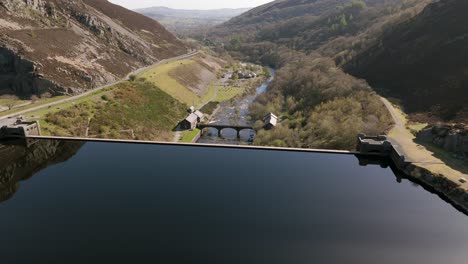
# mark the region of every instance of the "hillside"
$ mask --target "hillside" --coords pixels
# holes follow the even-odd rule
[[[38,108],[26,112],[23,116],[29,120],[39,122],[41,126],[41,133],[45,135],[127,139],[153,140],[162,141],[173,141],[177,139],[174,129],[187,115],[187,109],[192,105],[199,109],[208,104],[212,107],[216,107],[219,103],[227,101],[257,85],[253,82],[247,81],[238,83],[229,81],[221,77],[223,72],[235,62],[223,60],[200,51],[190,57],[168,60],[148,68],[136,75],[131,75],[128,81],[107,87],[101,90],[96,90],[72,101],[59,102],[51,107]]]
[[[151,7],[134,10],[135,11],[152,18],[164,25],[167,29],[174,33],[185,36],[203,32],[202,30],[212,26],[220,24],[249,10],[249,8],[229,9],[201,10],[193,10],[173,9],[165,7]]]
[[[356,42],[366,42],[361,44],[367,45],[375,40],[384,30],[393,24],[416,15],[430,0],[410,0],[406,1],[398,0],[315,0],[311,1],[295,0],[278,0],[251,10],[229,21],[210,30],[205,42],[217,46],[221,46],[234,53],[238,52],[247,59],[277,67],[291,59],[282,57],[291,51],[298,51],[303,53],[320,52],[323,56],[334,57],[346,50],[361,48],[356,46]]]
[[[187,49],[180,41],[156,21],[103,0],[80,0],[76,1],[54,0],[38,0],[34,1],[18,0],[5,0],[0,2],[0,81],[2,85],[0,94],[15,94],[27,99],[33,94],[39,95],[49,91],[54,95],[79,93],[91,88],[111,83],[125,76],[132,71],[160,60],[187,53]]]
[[[360,54],[356,58],[345,66],[352,73],[369,81],[373,86],[386,95],[398,98],[402,100],[406,110],[413,112],[428,112],[447,120],[459,119],[457,121],[468,120],[468,77],[467,73],[468,63],[468,18],[465,13],[468,8],[468,2],[463,0],[446,0],[429,5],[421,14],[384,35],[378,45],[374,45]]]
[[[119,83],[112,91],[100,96],[55,112],[49,112],[40,120],[43,133],[61,136],[126,139],[171,141],[173,137],[171,130],[186,116],[188,106],[181,103],[151,83],[140,80]]]

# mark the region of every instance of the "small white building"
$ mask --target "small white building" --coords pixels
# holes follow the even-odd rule
[[[198,123],[198,116],[193,113],[192,113],[186,117],[180,124],[181,129],[191,130],[195,129]]]
[[[201,122],[202,118],[203,120],[204,114],[198,110],[194,111],[196,112],[192,112],[197,116],[197,121],[200,122]]]
[[[194,111],[189,114],[181,123],[180,121],[180,127],[181,129],[192,130],[196,128],[199,122],[200,123],[201,122],[204,116],[204,114],[198,110]]]
[[[278,117],[272,113],[268,113],[263,119],[264,125],[264,129],[269,130],[277,126],[278,121]]]

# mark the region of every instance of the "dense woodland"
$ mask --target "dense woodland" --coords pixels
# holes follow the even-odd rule
[[[323,0],[308,1],[291,0],[287,1],[276,1],[250,11],[214,29],[209,38],[203,39],[207,43],[220,51],[227,50],[235,57],[277,68],[277,75],[268,92],[258,98],[251,108],[252,119],[257,121],[256,126],[260,128],[262,116],[269,112],[278,114],[281,120],[280,125],[272,131],[259,130],[255,143],[262,145],[323,148],[354,149],[356,135],[361,132],[374,135],[383,133],[391,126],[391,119],[378,96],[365,81],[356,78],[344,72],[341,67],[353,60],[357,55],[379,42],[382,35],[401,23],[408,21],[421,12],[429,1],[413,0],[367,0],[339,1]]]
[[[269,92],[260,96],[252,105],[250,109],[253,120],[261,120],[264,114],[269,112],[280,113],[282,121],[278,127],[270,131],[260,130],[256,138],[255,144],[287,147],[354,149],[356,140],[356,135],[363,132],[372,135],[382,134],[391,124],[391,119],[377,96],[365,82],[345,73],[337,68],[333,60],[326,58],[308,56],[297,62],[288,64],[280,69],[277,73],[275,80],[270,87]],[[257,121],[256,126],[258,130],[264,123]]]

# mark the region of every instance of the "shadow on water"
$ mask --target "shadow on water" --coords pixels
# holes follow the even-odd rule
[[[430,193],[437,195],[441,199],[452,206],[460,212],[468,216],[468,211],[451,200],[447,198],[446,194],[440,192],[435,189],[431,186],[427,184],[422,181],[419,181],[415,179],[407,177],[404,173],[397,168],[391,159],[387,158],[375,157],[359,155],[356,155],[360,166],[379,166],[382,168],[386,168],[390,167],[398,183],[402,183],[404,179],[410,182],[416,187],[421,186],[425,190]]]
[[[23,140],[2,140],[0,143],[0,203],[9,200],[18,190],[20,182],[28,179],[40,171],[52,165],[64,162],[76,154],[84,143],[76,141],[64,141],[42,140],[31,142],[26,142]]]

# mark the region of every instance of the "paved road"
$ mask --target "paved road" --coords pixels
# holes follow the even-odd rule
[[[381,100],[384,104],[390,113],[395,123],[395,127],[399,129],[405,129],[404,125],[404,121],[392,104],[385,98],[381,97]]]
[[[176,57],[162,60],[152,65],[142,68],[136,70],[128,74],[124,78],[119,81],[106,85],[90,90],[81,94],[50,103],[34,107],[24,110],[13,113],[7,114],[9,115],[0,116],[0,120],[20,115],[23,115],[30,112],[39,110],[45,108],[68,102],[73,101],[109,87],[123,82],[127,80],[132,75],[136,75],[141,73],[155,66],[163,64],[169,62],[174,61],[181,60],[193,57],[199,53],[199,51],[196,51]]]
[[[386,98],[380,98],[390,113],[395,123],[394,128],[389,132],[388,139],[401,150],[405,156],[406,160],[414,163],[435,173],[441,174],[453,181],[458,183],[459,178],[467,178],[467,175],[448,166],[441,160],[435,157],[433,153],[422,146],[414,142],[415,137],[406,127],[406,120],[402,112],[394,107]],[[461,184],[462,188],[468,189],[468,183]]]
[[[390,113],[394,121],[395,125],[389,133],[388,137],[391,142],[396,145],[401,149],[405,156],[407,160],[412,162],[419,163],[426,163],[443,164],[443,162],[436,158],[432,156],[432,153],[428,151],[423,147],[414,142],[415,137],[406,127],[406,120],[402,112],[394,107],[387,99],[381,97],[381,100],[386,107]]]

